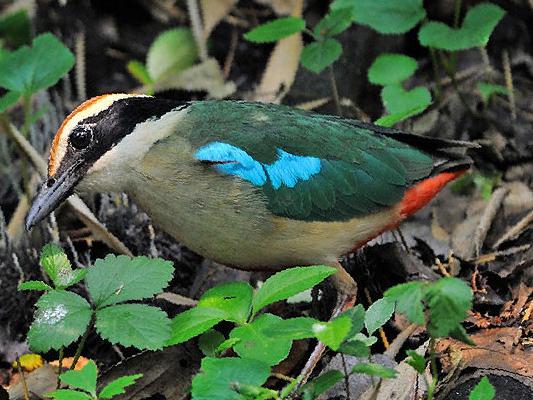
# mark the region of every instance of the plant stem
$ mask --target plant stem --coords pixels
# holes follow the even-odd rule
[[[91,317],[91,319],[83,336],[80,341],[76,350],[72,364],[70,368],[68,369],[73,370],[74,370],[81,355],[83,349],[85,345],[87,339],[90,333],[91,332],[95,322],[95,313],[93,313]]]
[[[56,388],[59,389],[61,384],[60,377],[60,376],[62,372],[63,363],[64,355],[64,346],[61,346],[59,353],[58,368],[57,379],[57,383]]]
[[[430,359],[430,365],[432,377],[432,381],[428,383],[428,396],[427,400],[433,400],[435,391],[437,385],[438,379],[438,375],[436,361],[435,339],[431,338],[429,343]]]
[[[342,112],[338,90],[334,73],[333,68],[331,65],[328,68],[329,72],[330,80],[332,91],[333,96],[336,107],[337,113],[340,116],[342,116]]]
[[[432,64],[434,77],[436,86],[435,87],[435,93],[437,100],[439,104],[442,100],[442,88],[440,80],[440,73],[438,65],[438,62],[435,49],[433,48],[429,48],[431,61]]]
[[[350,374],[348,372],[345,358],[344,354],[341,353],[341,359],[343,368],[344,376],[345,389],[347,398],[347,400],[350,400],[351,398],[349,384],[349,376]]]
[[[27,138],[29,131],[31,116],[31,95],[24,94],[23,99],[23,104],[24,120],[23,125],[21,131],[22,135]]]

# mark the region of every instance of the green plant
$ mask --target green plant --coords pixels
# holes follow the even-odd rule
[[[494,399],[496,393],[494,387],[485,375],[478,383],[469,394],[469,400],[490,400]]]
[[[36,352],[46,352],[52,349],[62,349],[76,341],[82,336],[75,354],[74,366],[82,351],[87,337],[94,327],[101,337],[111,342],[143,349],[161,349],[170,337],[170,321],[164,312],[156,307],[130,302],[150,298],[161,291],[170,281],[173,271],[172,263],[159,259],[149,259],[145,257],[108,256],[104,259],[97,260],[94,265],[86,269],[73,269],[63,251],[56,245],[47,245],[42,250],[40,263],[47,277],[51,280],[52,286],[42,281],[33,281],[20,283],[19,290],[44,290],[45,292],[36,303],[37,309],[28,334],[29,345]],[[84,279],[91,303],[81,296],[67,289]]]
[[[153,41],[148,51],[145,64],[137,60],[132,60],[127,64],[127,68],[131,75],[141,83],[149,88],[155,83],[160,82],[194,65],[198,58],[198,51],[192,34],[190,30],[186,28],[174,28],[163,32]]]
[[[125,393],[125,388],[134,384],[136,380],[142,377],[142,374],[127,375],[116,379],[108,384],[101,390],[97,394],[97,378],[98,372],[96,364],[91,360],[81,370],[70,370],[63,373],[59,376],[59,380],[63,383],[74,389],[58,389],[44,395],[47,397],[58,400],[89,400],[110,399],[120,394]]]

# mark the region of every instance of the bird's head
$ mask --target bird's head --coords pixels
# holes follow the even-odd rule
[[[50,150],[48,176],[35,199],[26,219],[26,228],[29,229],[42,220],[72,194],[76,186],[84,186],[89,189],[94,185],[95,177],[107,176],[110,181],[114,178],[120,191],[120,181],[115,174],[117,168],[122,168],[127,161],[126,156],[136,156],[135,152],[142,152],[144,143],[140,143],[136,146],[126,142],[125,138],[142,136],[132,134],[145,126],[149,121],[153,121],[176,107],[177,103],[142,95],[120,94],[108,94],[89,99],[79,106],[64,120],[56,134]]]

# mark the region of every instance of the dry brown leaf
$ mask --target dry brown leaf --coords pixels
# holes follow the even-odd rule
[[[48,364],[47,364],[42,367],[37,369],[30,373],[25,375],[25,379],[29,392],[41,397],[46,393],[52,391],[56,388],[57,376],[56,370],[57,369]],[[10,400],[20,400],[24,399],[24,386],[22,381],[20,378],[17,383],[11,386],[8,390]]]
[[[253,100],[262,102],[279,103],[292,85],[294,81],[298,68],[300,60],[300,56],[303,48],[302,35],[298,33],[278,41],[268,60],[266,68],[264,72],[260,83],[253,96]],[[292,15],[300,17],[302,14],[303,0],[297,0],[293,2]]]
[[[486,369],[500,369],[529,377],[533,377],[533,357],[521,344],[516,344],[522,335],[522,329],[514,327],[501,328],[487,329],[470,336],[476,346],[470,346],[454,339],[443,339],[438,341],[437,346],[437,351],[441,356],[441,361],[443,368],[446,373],[450,371],[455,365],[455,359],[460,358],[459,364],[461,369],[469,368]]]
[[[78,360],[76,364],[75,370],[80,370],[87,365],[87,364],[90,360],[85,357],[81,356]],[[62,362],[62,368],[64,369],[68,369],[71,367],[74,360],[74,357],[65,357]],[[51,362],[48,364],[57,368],[59,367],[59,360],[56,360]]]
[[[200,0],[200,5],[202,13],[204,28],[203,34],[205,40],[209,37],[212,31],[230,12],[238,1],[239,0]]]

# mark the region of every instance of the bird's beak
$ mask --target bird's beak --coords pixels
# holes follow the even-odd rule
[[[77,165],[73,165],[65,171],[58,177],[49,178],[42,186],[38,194],[34,199],[32,206],[26,218],[25,224],[28,231],[52,212],[67,198],[73,193],[74,188],[81,178],[81,172]]]

